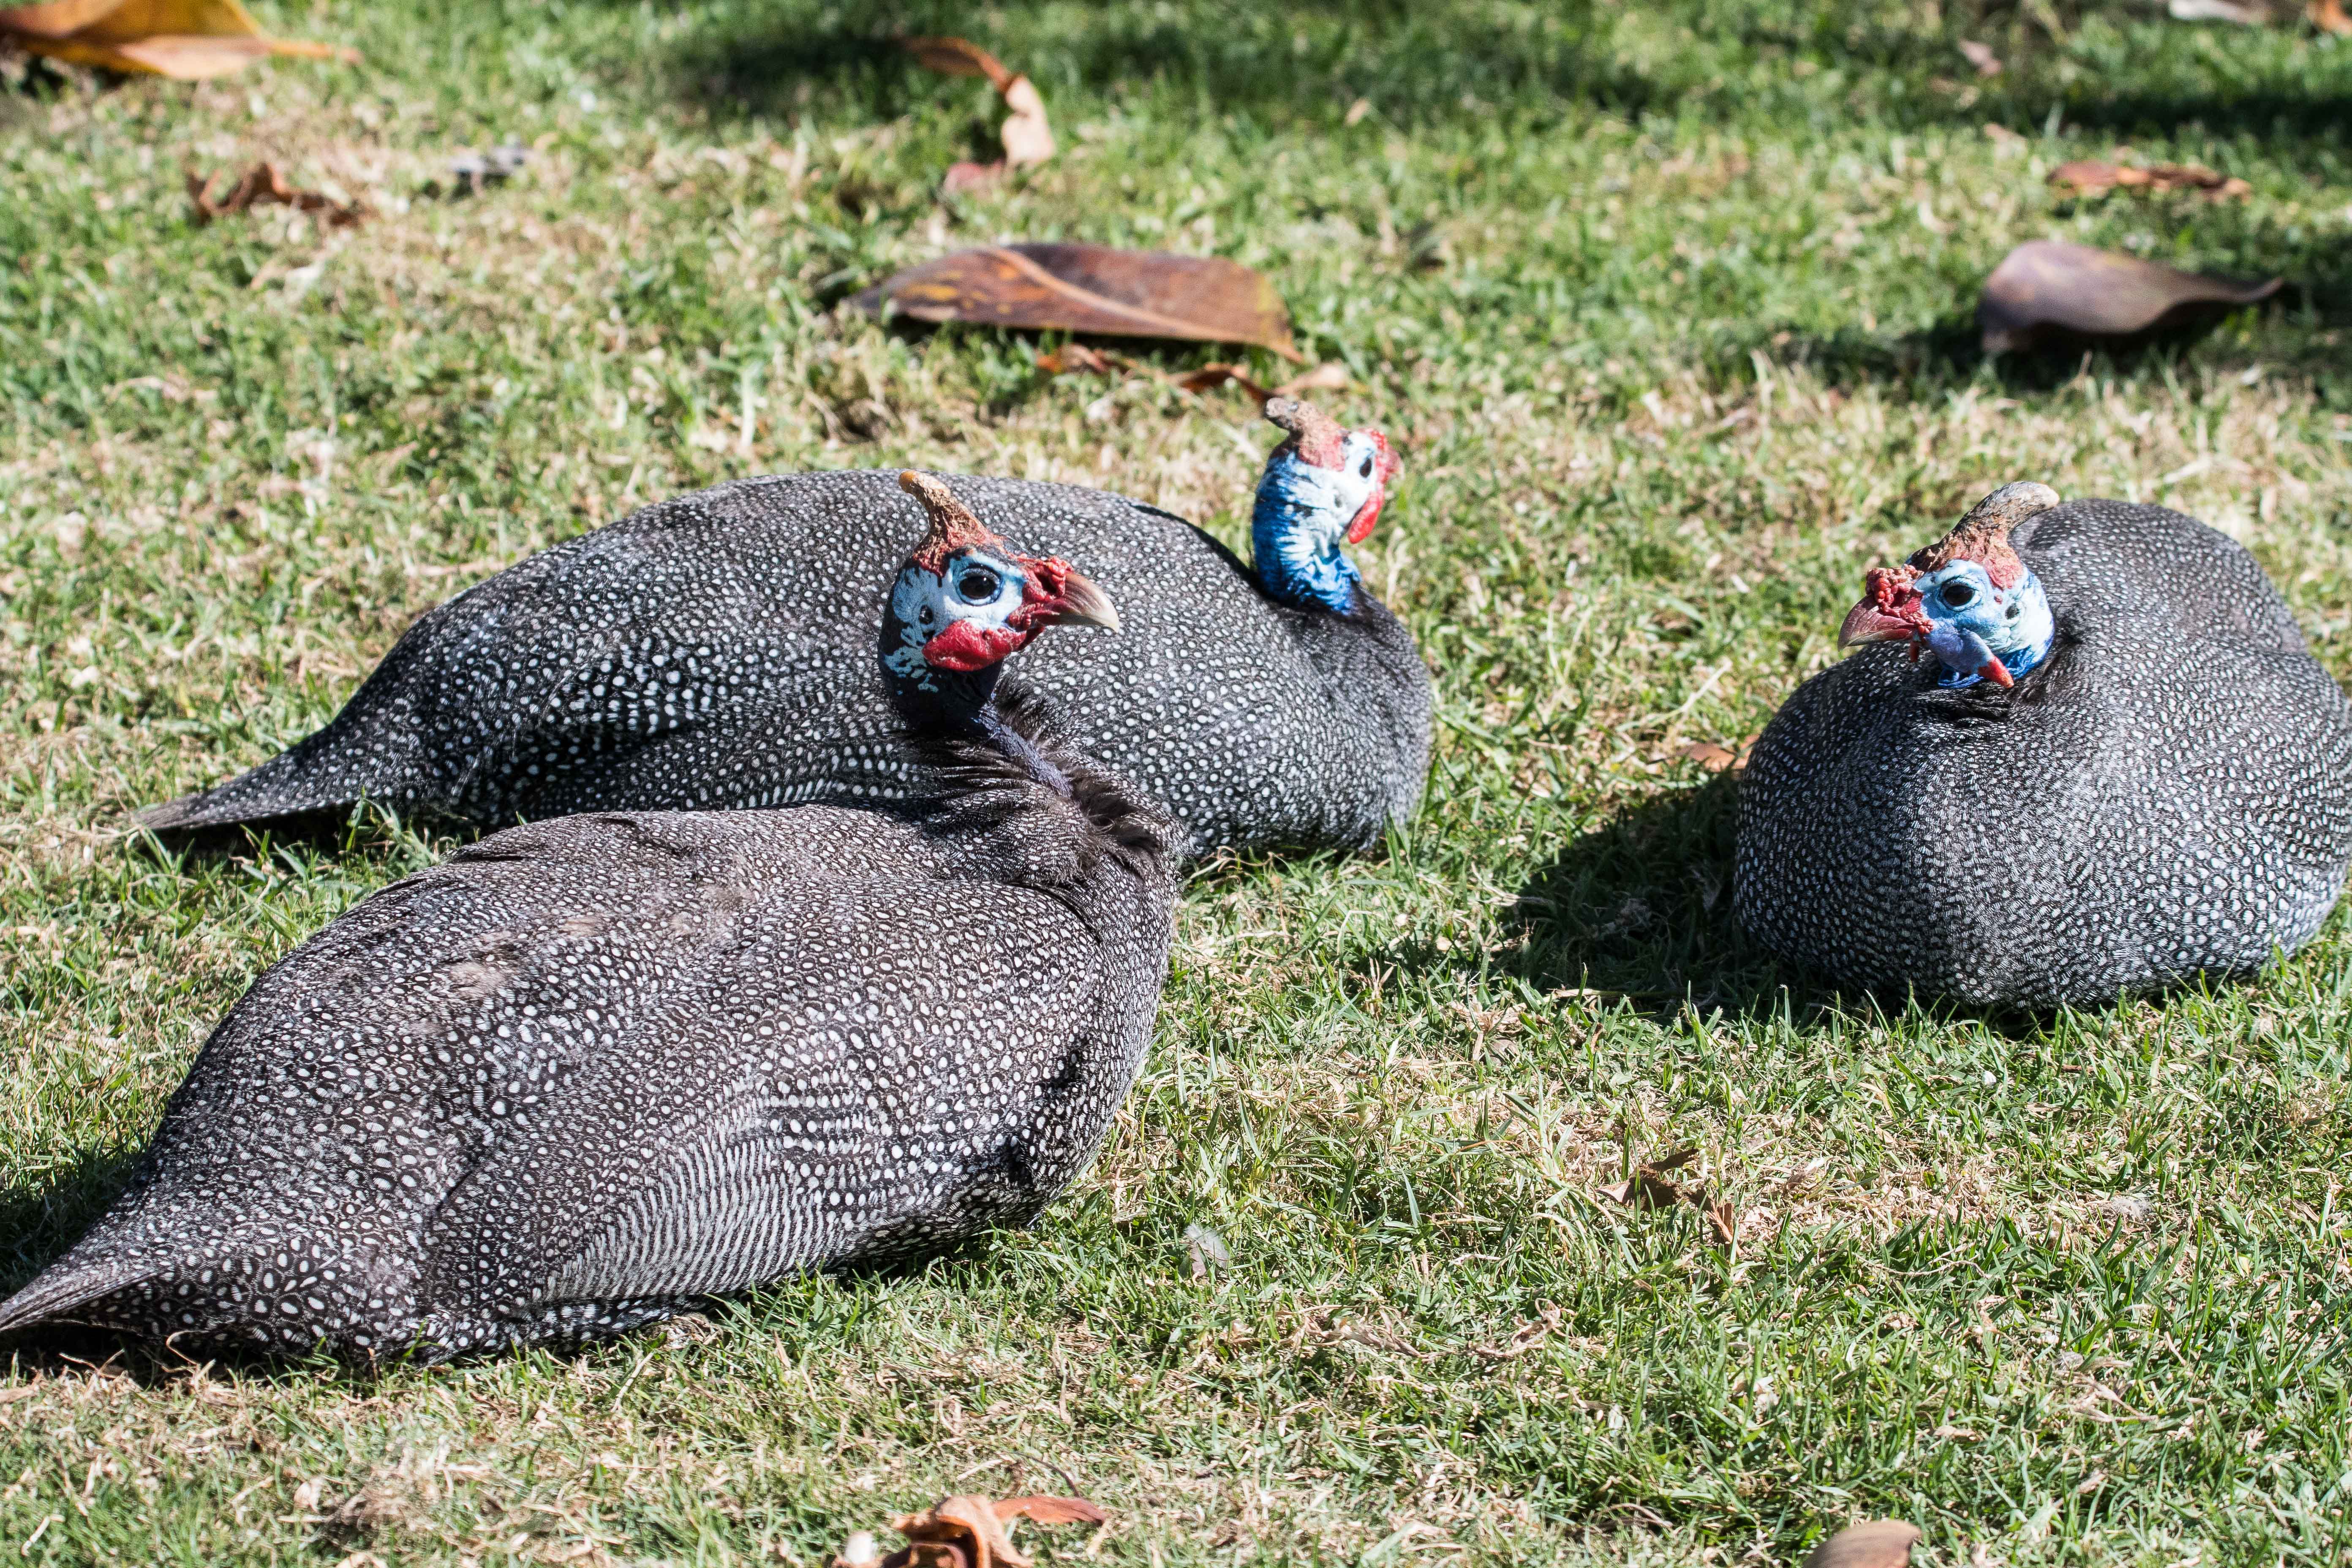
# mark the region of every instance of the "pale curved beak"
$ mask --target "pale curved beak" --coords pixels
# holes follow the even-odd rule
[[[1097,584],[1076,570],[1069,571],[1059,587],[1060,606],[1043,622],[1048,625],[1087,625],[1115,633],[1120,629],[1120,618],[1108,595]]]

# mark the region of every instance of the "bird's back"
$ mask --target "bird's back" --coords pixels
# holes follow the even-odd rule
[[[905,1249],[1034,1213],[1087,1159],[1140,1059],[1165,961],[1170,888],[1152,853],[1126,854],[999,791],[919,818],[814,805],[784,812],[573,816],[496,835],[369,900],[279,964],[242,1000],[206,1044],[127,1194],[74,1249],[0,1312],[0,1328],[58,1319],[284,1350],[444,1355],[530,1339],[609,1331],[801,1268]]]
[[[664,502],[533,557],[426,614],[328,728],[241,778],[149,814],[161,832],[314,813],[362,799],[487,826],[588,810],[749,808],[817,799],[902,800],[929,794],[931,783],[906,742],[873,660],[871,611],[924,524],[888,473],[851,471],[746,479]],[[954,480],[956,491],[1017,551],[1062,557],[1101,584],[1121,608],[1121,636],[1062,637],[1038,648],[1022,673],[1078,748],[1175,817],[1196,854],[1217,845],[1368,845],[1417,793],[1427,750],[1428,683],[1411,640],[1383,608],[1301,635],[1302,616],[1270,601],[1230,552],[1181,519],[1114,495],[1066,486],[971,477]]]

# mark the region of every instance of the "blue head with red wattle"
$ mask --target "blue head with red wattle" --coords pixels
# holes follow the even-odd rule
[[[909,718],[945,721],[975,718],[987,707],[1002,662],[1049,626],[1078,623],[1117,631],[1119,620],[1107,595],[1064,560],[1022,556],[986,527],[934,475],[908,471],[899,474],[900,486],[923,504],[930,523],[893,584],[883,619],[879,661]]]
[[[1914,554],[1904,566],[1874,568],[1866,575],[1866,595],[1847,615],[1838,639],[1843,647],[1874,641],[1908,640],[1915,653],[1932,651],[1945,668],[1939,684],[1956,689],[1988,681],[2004,688],[2042,664],[2054,637],[2054,618],[2042,584],[2009,543],[2009,530],[2025,519],[2059,504],[2058,494],[2044,485],[2021,481],[2004,487],[1981,500],[1945,538]]]
[[[1268,458],[1253,511],[1253,542],[1257,574],[1265,589],[1286,603],[1344,613],[1353,607],[1361,577],[1342,548],[1370,537],[1385,500],[1387,486],[1401,465],[1380,430],[1369,428],[1348,429],[1312,405],[1281,396],[1267,401],[1264,416],[1290,436]]]

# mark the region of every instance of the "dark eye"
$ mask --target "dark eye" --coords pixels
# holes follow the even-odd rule
[[[958,579],[957,589],[960,595],[970,602],[982,603],[992,601],[998,594],[1001,579],[997,574],[984,567],[974,566],[967,569]]]
[[[1373,465],[1372,460],[1368,455],[1362,461],[1360,467],[1360,477],[1368,478],[1371,475]]]
[[[932,608],[926,605],[919,610],[919,619],[922,623],[927,625],[932,622],[936,616]]]
[[[1965,608],[1974,601],[1977,595],[1973,585],[1964,581],[1949,583],[1941,591],[1942,601],[1948,607],[1954,609]]]

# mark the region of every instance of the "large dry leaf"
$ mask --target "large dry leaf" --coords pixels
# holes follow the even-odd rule
[[[1913,1547],[1923,1535],[1918,1528],[1903,1521],[1879,1520],[1857,1524],[1838,1531],[1819,1544],[1806,1560],[1806,1568],[1907,1568]]]
[[[1985,352],[1995,353],[2027,349],[2049,335],[2121,340],[2183,325],[2201,315],[2265,300],[2282,287],[2282,279],[2250,284],[2187,272],[2129,257],[2057,241],[2030,241],[2013,249],[1987,280],[1978,311]]]
[[[1134,251],[1085,244],[1022,244],[960,251],[905,271],[855,297],[854,305],[879,315],[887,306],[919,320],[1198,342],[1254,343],[1298,362],[1283,304],[1268,279],[1244,266],[1221,258]]]
[[[1990,46],[1973,40],[1962,40],[1958,47],[1980,78],[1990,78],[2002,74],[2005,65]]]
[[[336,47],[276,38],[266,35],[238,0],[49,0],[44,4],[0,10],[0,36],[29,50],[74,63],[131,73],[152,73],[178,79],[201,79],[224,75],[270,54],[356,61],[356,52]]]

